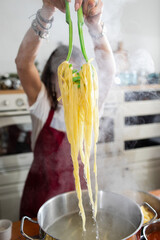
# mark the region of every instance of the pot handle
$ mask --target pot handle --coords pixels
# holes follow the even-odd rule
[[[147,239],[143,236],[141,236],[140,240],[145,240]]]
[[[23,229],[24,229],[24,223],[25,219],[26,219],[31,222],[37,224],[38,224],[38,222],[34,220],[33,220],[30,218],[26,216],[24,216],[21,221],[21,226],[20,230],[22,235],[27,239],[32,240],[36,240],[32,238],[25,233]]]
[[[149,221],[144,224],[143,223],[143,227],[151,223],[157,218],[157,214],[156,210],[152,207],[151,206],[149,203],[145,202],[143,202],[140,207],[142,207],[143,206],[148,208],[151,213],[152,211],[153,217],[153,218],[149,220]]]

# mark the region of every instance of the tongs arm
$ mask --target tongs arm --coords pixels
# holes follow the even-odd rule
[[[80,42],[82,53],[86,61],[87,62],[88,62],[88,58],[86,52],[84,43],[83,30],[84,20],[82,6],[81,6],[77,12],[78,22],[78,29]],[[66,0],[65,0],[66,10],[66,21],[69,25],[69,47],[68,54],[66,60],[67,61],[69,61],[72,53],[73,43],[73,30],[71,17],[70,12],[69,2]]]
[[[66,21],[69,25],[69,47],[68,54],[66,60],[67,61],[69,61],[72,53],[73,43],[73,31],[72,22],[70,14],[70,10],[69,3],[67,0],[65,0],[66,10]]]
[[[86,61],[87,62],[88,62],[88,58],[86,52],[84,43],[83,30],[84,19],[83,14],[82,5],[77,12],[78,20],[78,29],[80,42],[82,53]]]

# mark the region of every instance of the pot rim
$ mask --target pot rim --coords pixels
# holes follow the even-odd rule
[[[99,189],[98,194],[106,193],[110,193],[114,195],[118,195],[119,197],[119,195],[124,198],[131,202],[139,208],[140,212],[141,220],[138,228],[131,234],[125,238],[121,239],[122,240],[126,240],[135,235],[141,230],[143,223],[144,218],[143,215],[142,211],[138,203],[137,203],[133,200],[126,196],[122,194],[117,193],[110,191],[106,191],[100,190]],[[58,239],[47,233],[45,229],[41,226],[39,218],[40,218],[40,213],[42,208],[46,208],[44,207],[49,204],[53,199],[55,199],[59,198],[63,195],[69,194],[69,195],[74,193],[75,195],[76,193],[76,191],[71,191],[63,193],[62,193],[55,196],[47,200],[40,208],[37,215],[37,221],[40,227],[43,231],[45,233],[56,240],[61,240],[59,239]],[[81,191],[83,192],[81,193],[88,192],[88,190],[86,189]]]

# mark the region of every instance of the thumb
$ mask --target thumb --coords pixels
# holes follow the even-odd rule
[[[82,3],[83,0],[75,0],[75,11],[76,11],[81,7]]]

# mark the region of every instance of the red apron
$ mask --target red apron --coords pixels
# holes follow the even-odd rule
[[[75,190],[75,187],[73,173],[73,167],[70,152],[70,145],[68,141],[65,133],[57,130],[51,127],[50,126],[54,113],[54,111],[51,107],[48,118],[38,137],[34,150],[34,159],[26,181],[21,202],[20,213],[20,218],[24,217],[22,216],[36,217],[38,211],[41,206],[45,202],[50,198],[61,193],[70,191]],[[83,175],[83,167],[80,163],[80,171],[81,185],[82,189],[86,188],[86,184]]]

